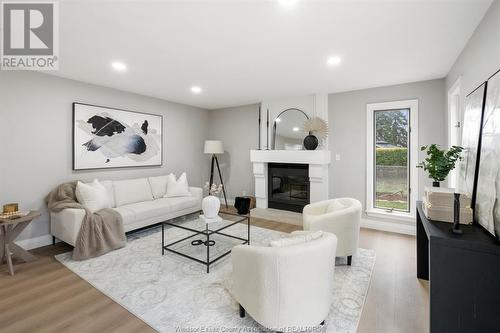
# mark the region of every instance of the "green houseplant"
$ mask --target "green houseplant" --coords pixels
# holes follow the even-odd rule
[[[427,158],[417,166],[427,171],[429,178],[433,179],[433,187],[440,187],[440,182],[445,180],[450,171],[454,169],[457,161],[461,159],[461,152],[463,151],[463,147],[457,146],[452,146],[448,151],[440,149],[440,145],[434,144],[421,146],[421,151],[426,151],[427,155]]]

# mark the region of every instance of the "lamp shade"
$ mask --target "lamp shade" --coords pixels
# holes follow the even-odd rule
[[[204,153],[207,154],[223,154],[224,152],[223,144],[222,141],[214,140],[206,140],[204,146]]]

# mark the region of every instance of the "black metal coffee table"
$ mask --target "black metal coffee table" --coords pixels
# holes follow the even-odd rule
[[[210,257],[210,247],[216,246],[216,241],[210,238],[213,235],[218,235],[242,241],[240,244],[250,244],[250,215],[240,215],[232,213],[222,212],[218,214],[223,220],[218,222],[205,223],[203,219],[196,214],[189,221],[177,219],[167,220],[162,223],[162,255],[164,255],[166,250],[177,254],[205,265],[207,269],[207,273],[209,273],[210,265],[231,253],[231,249],[212,259]],[[191,246],[206,246],[206,260],[202,260],[176,250],[172,248],[173,246],[200,235],[203,239],[196,239],[191,242]],[[191,233],[187,236],[173,242],[165,245],[165,226],[168,226],[185,230]],[[244,238],[226,233],[222,231],[246,220],[247,224],[247,238]]]

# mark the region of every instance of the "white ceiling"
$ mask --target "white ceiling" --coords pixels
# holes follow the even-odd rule
[[[362,1],[344,0],[303,0],[291,8],[282,7],[277,0],[188,0],[168,1],[66,0],[60,2],[60,69],[56,75],[210,109],[254,103],[265,99],[325,92],[336,92],[444,77],[490,5],[492,0],[366,0]],[[128,67],[127,73],[116,73],[109,65],[114,60],[124,61]],[[342,65],[332,68],[325,66],[329,55],[341,55]],[[189,89],[194,85],[202,86],[204,92],[195,96]]]

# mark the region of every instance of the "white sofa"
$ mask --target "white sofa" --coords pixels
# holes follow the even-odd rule
[[[336,255],[339,257],[347,257],[347,263],[351,266],[352,257],[356,252],[358,248],[362,205],[358,200],[350,198],[337,198],[306,205],[303,210],[303,229],[313,231],[321,230],[333,233],[337,236],[338,240]]]
[[[170,219],[198,211],[201,209],[201,202],[203,192],[201,188],[191,187],[189,189],[191,196],[163,198],[166,192],[167,176],[132,179],[115,181],[101,181],[101,183],[106,189],[111,206],[115,210],[122,216],[125,232],[130,231],[151,225]],[[82,209],[66,209],[56,213],[50,212],[51,235],[56,238],[74,246],[86,211]]]
[[[278,247],[271,247],[240,245],[233,248],[231,255],[234,283],[232,293],[240,305],[240,316],[244,316],[246,311],[256,321],[271,330],[292,332],[298,327],[311,327],[319,325],[326,319],[332,302],[333,278],[335,263],[335,253],[337,242],[336,236],[330,233],[323,232],[320,238],[297,244]],[[290,236],[309,234],[303,231],[295,231]]]

